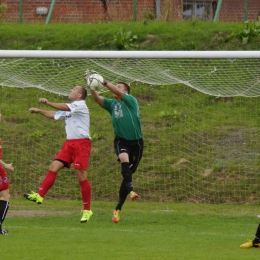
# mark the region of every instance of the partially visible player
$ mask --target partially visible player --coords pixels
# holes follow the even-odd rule
[[[90,122],[89,111],[85,101],[87,94],[87,90],[81,86],[76,86],[71,89],[68,98],[71,103],[53,103],[44,98],[40,98],[40,102],[59,111],[52,111],[35,108],[31,108],[28,110],[32,113],[38,113],[50,119],[61,120],[65,120],[66,138],[67,139],[64,143],[61,149],[50,166],[46,176],[38,189],[38,193],[32,192],[31,194],[25,193],[24,197],[31,201],[35,202],[38,204],[42,204],[45,195],[55,182],[57,174],[63,167],[70,168],[72,162],[78,178],[83,204],[82,217],[80,221],[82,223],[89,221],[93,214],[91,210],[91,187],[87,177],[87,171],[89,158],[91,150],[91,140],[89,132]]]
[[[14,170],[14,166],[13,168],[12,163],[10,164],[5,163],[2,159],[2,140],[0,140],[0,235],[8,235],[8,231],[1,228],[4,221],[9,208],[10,195],[9,190],[9,181],[6,173],[5,170],[6,169],[13,171]]]
[[[132,175],[136,170],[142,157],[144,144],[139,113],[139,108],[137,100],[130,93],[130,89],[129,85],[123,82],[119,82],[116,86],[109,82],[103,81],[104,86],[113,93],[114,99],[109,99],[99,95],[97,91],[90,88],[90,92],[93,100],[103,108],[108,111],[112,118],[112,123],[114,130],[115,137],[114,140],[114,149],[119,161],[121,164],[121,174],[123,179],[119,189],[119,193],[118,202],[114,210],[112,220],[115,223],[119,222],[121,214],[122,207],[129,193],[131,200],[135,200],[140,196],[134,191],[132,179]],[[84,77],[87,82],[89,75],[87,70]]]
[[[253,240],[249,240],[249,241],[245,243],[240,245],[241,248],[247,248],[245,249],[252,248],[252,247],[259,248],[260,246],[260,224],[259,224],[256,232],[255,237]]]

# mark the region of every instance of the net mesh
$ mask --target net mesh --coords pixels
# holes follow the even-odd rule
[[[67,102],[66,96],[73,85],[84,84],[83,76],[85,69],[95,70],[110,82],[125,81],[131,84],[131,92],[139,101],[145,145],[144,156],[137,171],[134,175],[134,185],[140,196],[140,201],[157,202],[239,203],[258,204],[260,195],[259,164],[259,153],[260,149],[259,138],[260,133],[259,122],[259,65],[260,59],[49,59],[9,59],[0,60],[1,109],[2,119],[0,127],[4,155],[3,159],[14,164],[16,171],[10,176],[12,196],[20,197],[22,193],[37,189],[55,155],[60,148],[65,138],[64,123],[50,120],[38,115],[31,115],[28,111],[30,107],[39,107],[38,100],[42,96],[54,102]],[[113,133],[110,116],[88,97],[87,103],[90,110],[91,124],[92,150],[88,172],[88,178],[91,182],[93,200],[110,201],[116,200],[121,179],[120,168],[113,150]],[[81,199],[78,183],[73,169],[65,169],[60,172],[54,185],[45,197],[59,199],[63,198],[77,200]],[[107,97],[112,95],[103,89],[103,95]]]
[[[4,59],[0,60],[0,85],[14,87],[36,87],[45,90],[51,91],[58,94],[67,95],[70,86],[77,84],[82,84],[84,71],[89,68],[98,72],[106,79],[112,82],[122,81],[133,82],[139,82],[151,85],[169,85],[182,83],[203,93],[215,96],[220,96],[224,97],[231,96],[246,96],[251,97],[259,95],[260,83],[260,59],[157,59],[30,59]]]

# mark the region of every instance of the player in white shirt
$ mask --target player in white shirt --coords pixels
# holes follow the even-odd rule
[[[82,223],[88,222],[93,214],[90,207],[91,199],[91,187],[87,177],[88,162],[91,150],[91,139],[89,133],[90,120],[89,115],[89,111],[85,101],[87,94],[87,90],[81,86],[76,86],[70,90],[71,91],[68,98],[71,103],[53,103],[44,98],[39,99],[40,102],[59,111],[52,111],[35,108],[31,108],[28,110],[32,113],[38,113],[48,118],[56,120],[65,120],[66,140],[61,149],[50,166],[48,172],[40,186],[37,193],[33,192],[24,194],[25,198],[38,204],[42,204],[44,197],[48,191],[53,185],[56,179],[57,174],[61,169],[65,167],[69,168],[72,163],[77,175],[81,191],[83,206],[83,215],[80,221]]]

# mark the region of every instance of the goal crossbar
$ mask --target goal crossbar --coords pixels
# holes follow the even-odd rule
[[[66,95],[73,84],[84,85],[83,75],[86,69],[94,70],[101,74],[105,79],[115,84],[123,81],[129,84],[136,82],[151,85],[158,86],[182,84],[206,94],[219,97],[242,96],[255,97],[260,95],[260,51],[91,51],[37,50],[0,50],[0,86],[16,87],[20,88],[33,87],[53,92],[59,94]]]
[[[74,51],[52,50],[0,50],[0,58],[104,58],[124,58],[137,59],[141,58],[150,59],[154,59],[158,58],[163,59],[174,59],[185,58],[189,59],[194,58],[205,58],[209,59],[220,58],[240,58],[255,59],[260,58],[260,51],[91,51]]]

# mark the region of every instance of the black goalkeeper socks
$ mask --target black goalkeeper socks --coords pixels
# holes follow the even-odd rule
[[[129,194],[132,190],[133,192],[132,177],[132,173],[129,167],[129,163],[127,162],[123,162],[125,163],[121,163],[121,173],[123,177],[124,181],[125,184],[128,191]]]
[[[258,243],[256,244],[260,243],[260,223],[256,232],[255,237],[253,241],[253,244]]]
[[[120,187],[119,194],[118,203],[115,209],[117,210],[121,210],[122,207],[128,195],[128,191],[124,182],[124,180],[123,180]]]

